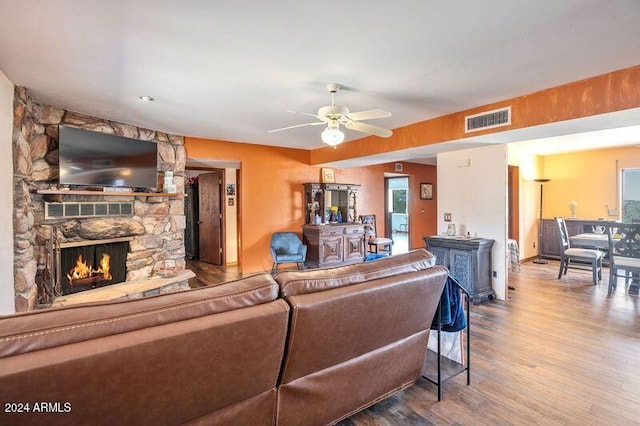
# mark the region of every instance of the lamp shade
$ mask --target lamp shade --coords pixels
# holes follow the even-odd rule
[[[323,142],[330,146],[336,146],[344,141],[344,133],[338,129],[340,128],[328,126],[322,133],[321,136]]]

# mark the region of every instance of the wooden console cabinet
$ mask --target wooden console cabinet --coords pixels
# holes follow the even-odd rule
[[[305,199],[305,224],[317,225],[317,218],[321,224],[328,224],[330,221],[330,206],[337,206],[342,218],[342,223],[353,223],[358,219],[357,204],[357,198],[360,185],[354,184],[330,183],[304,183]]]
[[[303,241],[307,246],[306,266],[311,267],[340,266],[345,264],[363,262],[365,255],[365,234],[364,225],[355,222],[358,218],[357,207],[357,200],[359,185],[355,184],[329,183],[304,183],[305,197],[305,224],[303,228]],[[341,222],[334,222],[330,210],[331,206],[336,206],[340,214]]]
[[[496,297],[491,285],[492,277],[491,249],[495,241],[490,239],[455,237],[425,237],[426,249],[436,256],[436,264],[442,265],[448,268],[451,276],[455,277],[458,281],[468,292],[474,304],[478,304],[486,300],[492,300]]]
[[[315,267],[336,266],[354,263],[362,262],[365,256],[364,227],[362,224],[333,224],[329,225],[303,225],[303,241],[307,246],[306,266],[314,268]]]
[[[555,219],[542,219],[542,226],[541,257],[555,259],[560,259],[561,250],[558,226]],[[606,221],[582,219],[565,218],[568,236],[570,237],[578,234],[594,232],[592,227],[607,224],[615,224],[615,221]]]

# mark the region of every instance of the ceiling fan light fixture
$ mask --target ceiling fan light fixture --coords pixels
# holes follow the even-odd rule
[[[322,132],[321,137],[322,141],[326,144],[333,147],[343,142],[345,136],[343,132],[339,128],[339,124],[332,125],[332,123],[329,123],[328,127]]]

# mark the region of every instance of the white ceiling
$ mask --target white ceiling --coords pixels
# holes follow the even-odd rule
[[[14,84],[27,87],[38,102],[177,134],[207,138],[310,149],[321,147],[319,125],[275,133],[266,131],[309,121],[303,116],[287,113],[287,109],[313,113],[331,101],[325,85],[334,81],[345,86],[338,94],[338,102],[354,111],[380,108],[393,112],[393,117],[370,122],[391,129],[446,114],[640,64],[640,0],[460,0],[453,2],[426,0],[375,2],[360,0],[311,2],[239,0],[234,1],[68,0],[2,0],[0,7],[0,68]],[[434,155],[431,151],[494,142],[456,141],[436,147],[389,156],[397,160]],[[154,97],[156,102],[144,103],[137,99],[141,94]],[[363,137],[361,133],[346,131],[348,141]]]

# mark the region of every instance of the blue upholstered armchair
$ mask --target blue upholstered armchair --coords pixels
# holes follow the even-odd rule
[[[306,260],[307,246],[303,244],[297,234],[293,232],[277,232],[272,235],[270,246],[270,251],[274,262],[272,267],[271,274],[274,275],[277,271],[277,265],[283,263],[296,263],[298,268],[306,269],[304,263]]]

